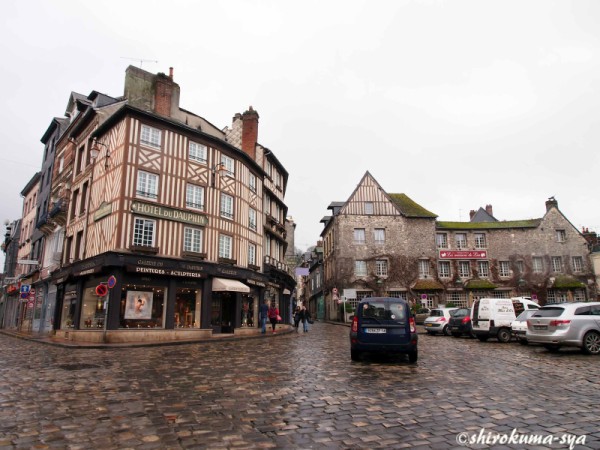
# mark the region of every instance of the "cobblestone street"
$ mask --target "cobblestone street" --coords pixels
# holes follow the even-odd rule
[[[293,333],[227,342],[223,341],[152,347],[91,349],[71,349],[0,335],[1,356],[0,375],[0,448],[19,449],[67,448],[80,449],[279,448],[283,449],[360,448],[460,448],[457,440],[460,433],[510,435],[514,428],[520,433],[556,437],[552,445],[505,444],[502,448],[569,448],[568,443],[558,441],[564,433],[586,442],[573,448],[600,448],[600,434],[598,417],[600,358],[581,355],[577,350],[563,350],[555,355],[540,347],[482,342],[473,339],[420,335],[418,364],[413,365],[402,359],[367,359],[353,364],[349,357],[348,327],[316,322],[308,333]],[[500,448],[479,443],[472,448]]]

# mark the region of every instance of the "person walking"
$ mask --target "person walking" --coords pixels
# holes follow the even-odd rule
[[[310,313],[307,308],[303,305],[300,312],[300,317],[303,324],[303,330],[304,332],[308,332],[308,325],[310,318]]]
[[[276,333],[276,325],[278,321],[279,317],[279,311],[276,304],[272,304],[268,311],[268,317],[271,323],[272,327],[272,333]]]
[[[261,326],[261,333],[264,334],[266,333],[266,325],[268,317],[269,305],[268,307],[268,302],[265,298],[264,303],[260,305],[259,314],[259,318]]]
[[[300,306],[297,306],[294,313],[294,327],[296,328],[296,332],[299,332],[299,323],[301,319],[301,310]]]

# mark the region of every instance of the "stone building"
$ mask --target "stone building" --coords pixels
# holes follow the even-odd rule
[[[346,202],[331,202],[332,215],[323,218],[324,228],[321,234],[324,244],[323,256],[325,301],[328,317],[334,319],[341,318],[341,310],[335,298],[335,293],[352,304],[366,296],[391,296],[432,307],[444,304],[469,305],[473,298],[486,296],[508,298],[514,296],[529,296],[543,303],[595,299],[597,295],[586,239],[558,209],[558,202],[553,197],[547,201],[545,215],[538,219],[515,221],[499,221],[494,217],[491,205],[471,211],[469,222],[447,222],[436,220],[438,216],[412,201],[407,195],[386,193],[370,173],[366,173]]]

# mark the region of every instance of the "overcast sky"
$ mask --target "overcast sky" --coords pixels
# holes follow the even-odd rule
[[[220,128],[230,125],[233,115],[252,106],[260,113],[259,142],[273,151],[290,174],[286,202],[296,225],[296,246],[303,250],[317,242],[330,201],[346,201],[368,169],[387,193],[404,193],[445,221],[469,220],[469,211],[491,203],[496,219],[511,220],[543,217],[547,197],[555,196],[562,211],[575,227],[600,231],[598,178],[600,133],[600,1],[586,0],[319,1],[110,1],[24,0],[3,3],[0,36],[3,65],[0,75],[2,90],[0,164],[2,168],[0,220],[20,218],[22,206],[21,190],[41,166],[43,146],[40,139],[54,116],[63,116],[71,90],[87,96],[93,89],[115,97],[123,94],[125,68],[131,64],[155,73],[174,69],[174,79],[181,87],[180,106],[203,117]]]

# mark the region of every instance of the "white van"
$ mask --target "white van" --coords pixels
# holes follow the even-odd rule
[[[539,305],[530,299],[523,297],[516,297],[511,299],[491,298],[484,298],[475,300],[471,308],[472,333],[481,341],[485,341],[491,337],[495,337],[502,343],[509,342],[511,338],[511,324],[520,313],[526,309],[539,309]]]

